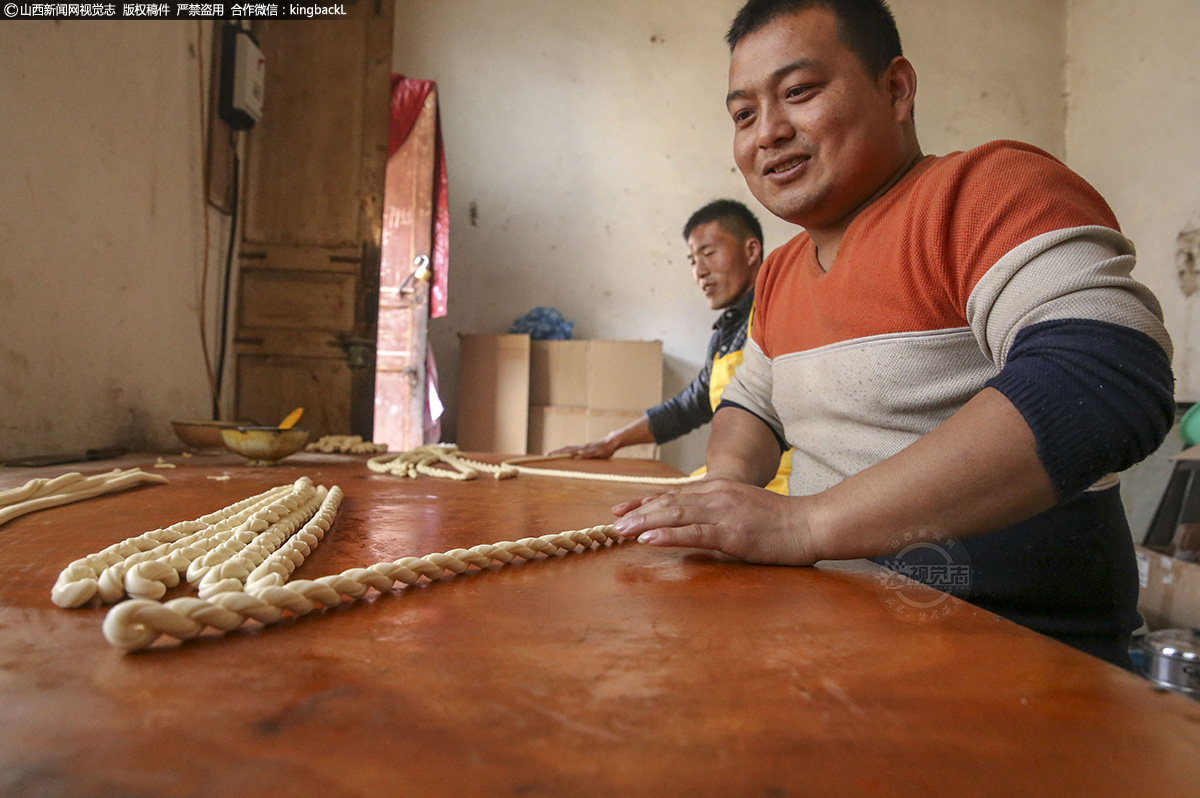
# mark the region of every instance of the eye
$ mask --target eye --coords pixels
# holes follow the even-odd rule
[[[747,108],[733,110],[731,114],[732,118],[736,125],[741,125],[750,120],[753,115],[752,110]]]
[[[799,85],[788,88],[785,94],[785,97],[790,100],[803,99],[810,94],[814,87],[810,85]]]

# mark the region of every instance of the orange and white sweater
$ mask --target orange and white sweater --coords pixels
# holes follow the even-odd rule
[[[722,402],[754,413],[794,450],[790,494],[816,493],[902,450],[943,422],[985,386],[994,386],[1010,399],[1033,429],[1040,459],[1057,486],[1063,505],[1023,524],[969,542],[973,573],[971,598],[1028,625],[1061,637],[1109,635],[1136,627],[1136,572],[1118,492],[1085,489],[1145,457],[1162,441],[1174,415],[1169,342],[1154,295],[1131,277],[1135,253],[1106,203],[1092,187],[1045,152],[1016,142],[994,142],[968,152],[923,159],[892,189],[853,220],[828,273],[820,267],[812,240],[804,232],[769,255],[758,278],[754,324],[743,361]],[[1075,584],[1069,591],[1026,577],[1075,559],[1092,562],[1056,575]],[[1090,619],[1062,618],[1055,605],[1071,604]],[[1084,546],[1086,556],[1072,557],[1072,546]]]

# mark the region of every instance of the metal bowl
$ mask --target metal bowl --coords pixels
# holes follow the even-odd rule
[[[219,453],[225,451],[225,446],[221,433],[222,429],[238,427],[246,422],[190,420],[176,420],[170,422],[176,435],[183,444],[191,449],[201,453]]]
[[[309,437],[309,429],[294,427],[286,430],[275,427],[251,426],[238,426],[221,430],[221,435],[226,448],[247,458],[250,466],[276,465],[279,460],[298,451],[304,447]]]
[[[1157,684],[1196,699],[1200,699],[1200,632],[1188,629],[1165,629],[1148,634],[1143,642],[1149,658],[1147,676]]]

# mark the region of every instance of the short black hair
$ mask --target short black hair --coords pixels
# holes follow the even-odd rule
[[[815,8],[823,8],[832,12],[837,20],[839,38],[859,59],[868,73],[874,77],[879,76],[895,58],[903,55],[899,33],[892,13],[885,0],[748,0],[736,16],[726,36],[726,41],[732,53],[738,42],[747,35],[755,32],[781,17]]]
[[[763,234],[761,224],[755,215],[743,203],[729,199],[718,199],[707,204],[692,214],[683,228],[683,237],[685,241],[697,227],[714,221],[719,222],[726,231],[744,241],[749,238],[754,238],[763,244]]]

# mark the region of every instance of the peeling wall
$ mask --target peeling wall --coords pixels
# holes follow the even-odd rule
[[[0,458],[113,445],[150,450],[176,445],[168,420],[177,417],[207,418],[210,403],[198,332],[198,305],[203,246],[200,143],[196,48],[197,24],[187,22],[7,22],[0,31],[0,242]],[[214,273],[227,229],[214,212],[211,227]]]
[[[715,196],[745,200],[763,220],[769,250],[793,236],[797,229],[770,216],[751,198],[731,159],[732,128],[724,109],[728,59],[722,37],[742,0],[679,3],[675,0],[597,0],[586,4],[555,0],[406,0],[398,5],[394,65],[398,72],[438,81],[450,187],[452,269],[448,318],[433,321],[430,332],[448,405],[446,439],[453,439],[459,333],[506,332],[512,320],[537,305],[554,305],[576,323],[575,336],[664,340],[666,395],[681,389],[699,371],[714,314],[690,279],[681,227],[692,211]],[[1025,140],[1063,155],[1062,51],[1065,12],[1062,0],[984,0],[947,4],[941,0],[894,0],[907,52],[919,72],[917,125],[926,152],[944,153],[1005,136]],[[702,462],[706,434],[699,432],[664,449],[664,460],[686,469]]]
[[[1138,264],[1134,274],[1158,294],[1175,347],[1176,395],[1180,401],[1200,400],[1200,371],[1196,364],[1197,298],[1185,294],[1194,277],[1181,283],[1179,269],[1185,263],[1179,248],[1193,238],[1187,233],[1200,227],[1200,5],[1193,0],[1069,0],[1066,83],[1069,92],[1066,133],[1067,163],[1096,186],[1111,204],[1125,232],[1138,246]]]

